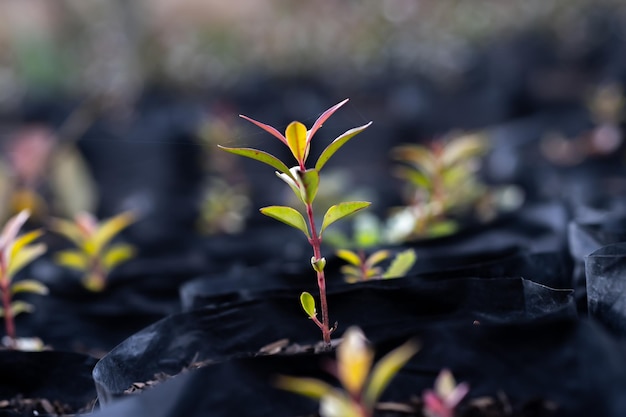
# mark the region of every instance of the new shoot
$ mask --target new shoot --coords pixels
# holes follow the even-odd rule
[[[310,129],[300,122],[294,121],[289,124],[283,134],[275,128],[242,115],[241,117],[271,134],[288,147],[298,164],[290,168],[282,161],[269,153],[256,149],[219,147],[228,152],[250,158],[264,163],[276,169],[276,175],[289,186],[304,207],[306,219],[297,209],[287,206],[272,206],[261,208],[260,212],[299,230],[305,235],[313,250],[311,265],[317,275],[321,312],[321,319],[318,315],[315,301],[311,293],[305,292],[301,294],[301,305],[309,317],[321,330],[324,343],[330,347],[332,333],[334,328],[330,326],[326,294],[326,284],[324,272],[326,260],[321,253],[321,245],[324,231],[332,224],[343,218],[370,206],[369,202],[361,201],[343,202],[332,206],[326,211],[319,229],[316,223],[313,203],[320,185],[320,172],[335,152],[350,140],[370,126],[371,122],[349,130],[338,137],[325,148],[311,169],[306,166],[313,136],[328,118],[349,100],[347,99],[326,110],[316,121]]]
[[[55,261],[60,265],[83,272],[82,282],[85,288],[95,292],[102,291],[106,287],[107,279],[111,271],[120,264],[133,258],[135,254],[135,247],[125,243],[111,243],[114,238],[123,230],[136,221],[136,216],[131,212],[125,212],[100,222],[92,215],[86,212],[82,212],[76,215],[73,222],[62,219],[53,219],[50,226],[51,230],[65,237],[73,243],[76,248],[60,251],[55,254]]]
[[[19,314],[34,311],[34,306],[23,301],[12,299],[16,294],[27,292],[45,295],[49,292],[47,287],[36,280],[24,279],[13,282],[16,274],[46,251],[46,247],[43,243],[31,244],[44,233],[40,230],[30,231],[18,237],[19,232],[30,216],[29,211],[23,210],[8,220],[4,227],[0,236],[0,292],[2,299],[2,306],[0,310],[0,316],[4,318],[6,336],[4,344],[11,349],[16,349],[21,346],[16,335],[15,323],[14,319]]]

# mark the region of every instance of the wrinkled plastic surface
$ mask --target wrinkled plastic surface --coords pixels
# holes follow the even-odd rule
[[[505,394],[515,409],[525,402],[541,399],[558,404],[557,417],[586,417],[590,416],[619,417],[626,415],[626,402],[623,395],[626,384],[626,358],[623,345],[619,345],[598,324],[588,320],[565,319],[552,321],[473,325],[466,323],[435,321],[417,326],[410,332],[392,338],[374,339],[378,356],[398,346],[409,338],[416,337],[422,348],[391,382],[383,397],[382,401],[405,401],[430,387],[439,371],[445,367],[451,369],[456,379],[470,383],[469,398]],[[94,413],[94,417],[136,417],[213,416],[287,417],[312,414],[319,408],[314,401],[273,387],[272,382],[277,374],[330,378],[319,369],[330,354],[317,355],[308,354],[295,356],[270,356],[236,359],[212,365],[177,376],[139,395],[121,400]]]
[[[102,359],[93,371],[101,401],[107,402],[118,396],[133,383],[149,380],[159,372],[175,374],[195,360],[220,361],[234,357],[252,355],[264,346],[284,338],[300,344],[317,343],[321,337],[318,329],[306,316],[298,302],[299,291],[283,290],[266,294],[265,298],[195,310],[170,316],[146,328],[127,339]],[[390,337],[437,319],[443,319],[471,323],[475,321],[501,323],[532,318],[573,317],[576,313],[570,291],[552,289],[521,278],[502,278],[497,280],[469,278],[431,281],[405,278],[345,285],[328,290],[331,323],[337,321],[339,325],[338,335],[351,325],[359,325],[369,337],[377,338]]]
[[[51,403],[56,400],[77,410],[83,408],[96,399],[96,391],[91,374],[93,368],[97,360],[90,356],[72,352],[54,351],[31,352],[11,351],[0,351],[0,400],[7,400],[19,395],[25,398],[39,398],[48,399]],[[5,410],[5,414],[0,413],[3,416],[19,415]]]
[[[605,246],[591,253],[585,260],[587,279],[587,290],[589,314],[602,323],[614,334],[622,338],[626,337],[626,243],[618,243]]]
[[[202,270],[204,263],[200,255],[189,252],[183,256],[174,256],[158,258],[139,258],[122,265],[111,274],[107,287],[101,292],[90,292],[80,284],[80,274],[57,266],[47,259],[36,262],[27,273],[41,278],[50,290],[48,296],[31,295],[28,300],[37,308],[33,313],[18,316],[17,330],[24,336],[37,336],[56,349],[88,351],[94,354],[98,351],[107,352],[127,337],[146,326],[170,314],[180,311],[178,288],[185,281],[193,278]]]
[[[559,252],[534,253],[520,248],[508,248],[503,250],[469,252],[446,256],[419,256],[409,274],[424,279],[439,280],[443,279],[473,277],[492,278],[519,276],[553,288],[567,289],[572,288],[570,259],[566,254]],[[185,311],[226,302],[241,301],[264,297],[267,292],[285,289],[315,291],[316,280],[314,271],[307,265],[298,265],[288,263],[281,265],[267,265],[263,267],[235,268],[221,276],[207,276],[189,281],[182,285],[180,290],[182,307]],[[345,262],[331,254],[325,269],[328,287],[343,286],[345,283],[339,269]]]

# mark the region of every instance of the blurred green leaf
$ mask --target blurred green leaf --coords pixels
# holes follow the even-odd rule
[[[396,255],[388,269],[385,272],[382,277],[384,279],[395,278],[400,277],[404,277],[413,266],[417,259],[417,255],[413,249],[408,249],[401,252]]]

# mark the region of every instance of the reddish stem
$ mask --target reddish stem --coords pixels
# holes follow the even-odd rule
[[[0,290],[2,294],[2,305],[4,312],[4,317],[5,327],[6,333],[10,343],[9,347],[14,349],[15,345],[16,335],[14,320],[11,308],[11,298],[10,285],[9,281],[4,278],[0,280]],[[1,274],[4,275],[5,268],[2,268]]]
[[[329,316],[326,295],[325,275],[323,269],[320,269],[317,273],[317,280],[319,291],[322,316],[321,322],[316,322],[316,323],[322,332],[323,340],[327,347],[330,347],[331,343],[331,332],[329,324]],[[311,231],[311,237],[309,241],[313,249],[315,261],[321,259],[321,238],[318,236],[315,224],[312,204],[306,204],[307,214]]]

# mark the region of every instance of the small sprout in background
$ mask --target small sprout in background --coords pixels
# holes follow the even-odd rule
[[[384,270],[378,265],[382,262],[391,258],[393,254],[390,250],[378,250],[366,257],[364,250],[357,252],[345,249],[336,251],[336,255],[348,263],[341,268],[345,281],[351,283],[376,279],[384,279],[397,278],[405,276],[415,263],[417,259],[414,249],[408,249],[398,253],[394,256],[389,266]]]
[[[456,408],[469,391],[469,385],[466,383],[457,384],[451,372],[447,369],[443,369],[435,380],[434,389],[429,389],[423,392],[423,411],[426,417],[454,417]]]
[[[275,128],[242,115],[241,117],[261,128],[275,137],[288,147],[297,162],[296,166],[290,168],[283,162],[269,153],[256,149],[218,147],[228,152],[262,162],[275,168],[277,176],[289,186],[297,198],[304,206],[306,213],[306,218],[297,210],[288,206],[272,206],[261,208],[261,213],[299,230],[305,235],[313,250],[311,264],[317,276],[321,308],[321,319],[317,317],[317,309],[309,304],[314,297],[305,292],[301,297],[302,306],[309,317],[321,330],[324,343],[330,349],[331,333],[335,330],[330,325],[326,294],[326,283],[324,271],[325,261],[321,254],[321,246],[324,231],[332,224],[369,206],[369,202],[360,201],[344,202],[331,206],[324,215],[321,227],[318,231],[315,221],[314,201],[320,188],[320,172],[332,156],[351,139],[369,127],[372,122],[349,130],[338,137],[326,147],[318,158],[313,168],[306,168],[312,139],[317,131],[330,116],[349,100],[346,99],[322,113],[314,123],[309,131],[304,124],[297,121],[291,122],[287,127],[284,135]]]
[[[222,234],[236,234],[241,232],[245,227],[247,219],[251,211],[251,199],[248,187],[248,181],[244,171],[238,162],[239,158],[220,152],[215,152],[216,145],[225,142],[234,136],[238,136],[232,115],[232,111],[227,104],[217,104],[207,111],[205,117],[198,130],[197,136],[204,153],[204,165],[207,172],[207,179],[200,208],[200,216],[197,222],[199,232],[209,235]]]
[[[55,261],[60,265],[80,271],[84,273],[82,282],[86,289],[96,292],[101,291],[106,287],[107,278],[112,270],[120,264],[129,260],[135,256],[135,248],[127,243],[110,243],[120,232],[136,221],[136,215],[131,212],[125,212],[99,223],[94,216],[86,212],[82,212],[75,216],[74,222],[62,219],[52,219],[50,226],[51,230],[68,238],[77,248],[60,251],[55,254]]]
[[[587,102],[587,107],[594,125],[592,129],[573,137],[566,136],[562,131],[551,131],[545,134],[540,143],[540,150],[543,156],[551,163],[558,166],[575,166],[582,163],[591,157],[599,157],[611,155],[623,145],[624,135],[620,125],[624,119],[625,98],[622,85],[617,82],[610,82],[595,86],[590,92]]]
[[[409,341],[390,352],[374,364],[374,352],[359,327],[350,327],[346,331],[337,349],[336,358],[332,365],[331,372],[338,380],[342,389],[337,388],[323,381],[310,378],[283,376],[278,377],[276,383],[279,388],[319,400],[320,404],[319,412],[321,417],[372,417],[377,403],[390,382],[398,372],[419,350],[418,344],[414,341]]]
[[[442,236],[455,233],[459,226],[456,219],[460,216],[471,215],[481,221],[486,221],[494,217],[501,210],[510,210],[520,206],[522,199],[518,191],[513,205],[511,205],[511,187],[489,187],[480,180],[478,173],[482,157],[488,152],[488,140],[483,134],[468,134],[441,141],[433,142],[430,146],[416,145],[405,145],[394,148],[391,154],[402,163],[395,170],[396,175],[406,181],[409,193],[406,206],[393,211],[385,228],[386,240],[390,242],[400,242],[417,238]]]
[[[6,336],[3,340],[3,344],[7,347],[13,349],[21,348],[38,350],[44,345],[40,343],[31,344],[36,339],[26,339],[22,341],[16,337],[15,323],[14,319],[17,314],[34,312],[34,306],[23,301],[14,301],[13,297],[17,294],[27,292],[45,295],[49,292],[46,286],[36,280],[26,279],[13,282],[15,275],[26,266],[44,253],[47,248],[43,243],[31,244],[44,233],[40,230],[30,231],[18,237],[19,231],[29,218],[29,212],[24,210],[7,221],[0,236],[0,293],[2,297],[2,306],[0,310],[0,316],[4,317]]]
[[[201,232],[209,235],[220,234],[236,234],[241,232],[245,227],[245,221],[249,214],[251,203],[246,189],[242,185],[236,186],[230,186],[224,181],[217,177],[209,179],[201,209],[200,218],[198,226]]]

